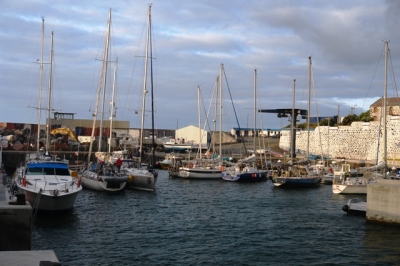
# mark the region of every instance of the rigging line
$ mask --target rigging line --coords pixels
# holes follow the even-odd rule
[[[390,49],[388,49],[389,58],[392,75],[391,75],[393,80],[394,92],[395,97],[398,98],[399,96],[398,97],[397,85],[396,83],[394,71],[393,64],[390,53]],[[400,105],[400,102],[397,103]],[[400,99],[397,100],[400,101]]]
[[[382,48],[381,53],[377,66],[376,64],[376,66],[373,77],[370,83],[370,85],[368,89],[367,95],[364,100],[364,102],[362,108],[364,108],[365,104],[366,106],[366,103],[368,96],[372,89],[372,84],[376,77],[378,71],[379,65],[380,67],[380,62],[382,62],[383,52],[384,52]]]
[[[323,160],[324,162],[324,157],[322,141],[322,135],[320,129],[321,131],[319,124],[320,126],[320,114],[318,109],[318,105],[316,93],[315,82],[314,78],[313,65],[312,64],[311,68],[312,88],[314,93],[315,109],[316,109],[317,121],[318,134],[319,138],[321,157]]]
[[[139,44],[137,47],[137,49],[134,58],[133,66],[131,74],[131,78],[129,83],[127,92],[127,96],[129,95],[133,87],[132,85],[133,81],[133,79],[136,67],[136,64],[140,56],[138,56],[139,52],[142,48],[144,32],[146,28],[147,24],[147,16],[146,19],[144,23],[143,24],[142,31],[140,35]],[[133,91],[131,97],[125,97],[125,100],[124,109],[128,110],[130,106],[130,105],[133,101],[134,95]],[[139,87],[137,84],[135,87]],[[140,81],[138,80],[137,82],[139,83]],[[140,99],[138,99],[139,101],[140,103]],[[139,106],[139,105],[140,104],[136,105]]]
[[[233,101],[232,96],[229,85],[226,74],[224,67],[223,69],[223,75],[224,75],[228,90],[231,101],[235,116],[236,120],[239,130],[239,133],[241,129],[237,115],[237,114]],[[241,136],[241,139],[246,153],[247,155],[247,149],[245,143],[243,139],[243,136]]]

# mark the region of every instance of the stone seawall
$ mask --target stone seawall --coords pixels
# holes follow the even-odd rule
[[[330,127],[326,126],[320,126],[309,132],[309,150],[310,154],[321,155],[331,158],[339,158],[344,157],[348,159],[364,161],[375,161],[378,154],[378,162],[383,161],[384,153],[384,133],[379,121],[373,121],[369,122],[354,122],[349,126]],[[400,121],[398,116],[389,116],[387,120],[387,156],[388,164],[393,165],[400,165]],[[308,136],[307,131],[301,131],[296,133],[296,151],[305,154],[307,150],[307,143]],[[282,131],[279,147],[284,150],[290,151],[291,136],[290,131]]]

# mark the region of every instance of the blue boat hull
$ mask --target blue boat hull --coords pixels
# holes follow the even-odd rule
[[[246,173],[241,173],[234,175],[232,175],[226,172],[223,172],[222,174],[222,178],[227,181],[246,182],[253,182],[266,181],[267,179],[267,172],[251,173],[252,172]]]

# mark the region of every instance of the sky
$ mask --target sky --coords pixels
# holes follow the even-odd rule
[[[153,56],[152,65],[153,83],[152,90],[148,78],[145,110],[145,128],[151,127],[151,91],[153,92],[155,129],[175,129],[191,125],[206,124],[207,116],[209,128],[213,128],[214,110],[217,105],[215,93],[216,81],[223,63],[222,96],[222,128],[228,131],[233,127],[279,128],[289,125],[288,118],[277,118],[276,114],[258,114],[255,119],[254,110],[264,109],[291,108],[295,98],[295,108],[310,109],[311,116],[345,116],[351,113],[359,114],[368,110],[370,105],[384,95],[384,41],[389,41],[388,98],[397,96],[396,75],[400,66],[400,36],[397,29],[400,24],[400,0],[361,0],[313,1],[285,0],[279,1],[241,0],[223,1],[199,0],[189,1],[167,0],[154,0],[148,3],[136,0],[96,1],[2,0],[0,18],[0,75],[1,107],[0,122],[38,123],[37,107],[41,106],[42,122],[47,115],[50,68],[50,35],[54,32],[51,110],[59,112],[74,113],[77,119],[91,119],[95,109],[107,26],[108,14],[111,8],[110,59],[108,65],[104,119],[110,119],[109,104],[114,91],[116,111],[115,120],[130,121],[131,128],[139,128],[142,111],[147,14],[151,3],[152,46]],[[43,46],[42,94],[40,92],[40,61]],[[44,17],[44,46],[41,45],[42,17]],[[309,56],[313,64],[309,75]],[[119,62],[114,72],[116,57]],[[98,113],[102,113],[101,102]]]

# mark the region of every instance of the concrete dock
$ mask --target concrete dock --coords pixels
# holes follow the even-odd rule
[[[0,252],[0,265],[17,266],[39,265],[43,266],[54,265],[61,265],[54,251],[50,250],[31,250],[32,214],[32,209],[29,203],[25,201],[25,205],[9,205],[10,199],[8,184],[9,186],[9,178],[5,177],[2,170],[0,168]]]

